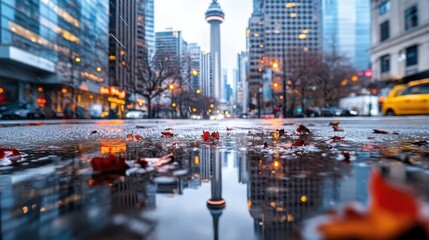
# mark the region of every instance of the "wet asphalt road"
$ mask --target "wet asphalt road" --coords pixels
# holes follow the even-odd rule
[[[36,234],[41,239],[54,239],[60,235],[65,239],[98,239],[110,234],[112,239],[172,239],[189,239],[189,235],[201,239],[211,238],[212,229],[183,231],[189,226],[186,221],[208,221],[194,217],[200,215],[200,211],[187,209],[176,213],[166,210],[173,206],[177,209],[185,209],[183,201],[193,202],[200,197],[182,190],[198,188],[197,192],[209,194],[210,177],[204,178],[204,169],[218,156],[223,161],[224,193],[227,204],[225,216],[221,218],[220,239],[238,239],[233,236],[249,232],[245,239],[284,239],[288,236],[294,236],[302,221],[337,205],[353,200],[365,203],[367,199],[366,186],[369,170],[374,167],[381,167],[385,175],[395,181],[413,187],[424,201],[429,200],[429,187],[426,183],[429,179],[429,116],[372,118],[336,118],[252,120],[238,119],[216,121],[182,120],[161,120],[45,121],[0,122],[0,146],[16,148],[27,156],[24,161],[11,165],[4,163],[0,169],[0,190],[1,194],[2,233],[10,239],[22,239],[23,235],[16,233],[16,222],[29,224],[24,234]],[[174,151],[176,164],[147,175],[142,172],[139,184],[144,185],[144,191],[139,187],[135,191],[127,185],[114,188],[119,182],[126,183],[131,175],[94,176],[90,164],[91,158],[109,153],[126,155],[127,160],[162,156]],[[124,221],[106,213],[108,209],[115,209],[116,199],[125,197],[129,203],[129,193],[139,195],[132,204],[119,204],[121,217],[130,218],[129,211],[135,212],[154,208],[150,192],[156,192],[156,211],[139,222],[141,231],[113,231]],[[282,196],[282,192],[294,188],[307,194],[296,197],[302,202],[302,197],[315,195],[304,209],[289,209],[282,198],[294,198],[294,191]],[[219,131],[220,139],[204,141],[201,136],[203,131]],[[92,228],[79,234],[69,229],[83,229],[75,220],[76,216]],[[295,131],[300,124],[307,126],[311,134],[300,134]],[[80,211],[98,211],[97,218],[84,217]],[[337,132],[328,124],[335,120],[340,120],[339,126],[343,131]],[[167,194],[184,196],[172,200],[159,197]],[[59,225],[68,230],[50,231],[51,227]],[[243,222],[253,219],[253,224],[236,223],[240,216]],[[39,213],[48,213],[53,217],[43,220]],[[165,137],[160,133],[167,131],[173,133],[174,137]],[[48,208],[53,192],[57,200]],[[373,129],[385,131],[388,134],[374,134]],[[285,136],[279,136],[277,129],[285,129]],[[230,209],[242,209],[229,217]],[[178,182],[178,187],[171,187],[169,180]],[[236,186],[232,183],[231,177],[240,179]],[[94,184],[110,187],[101,189],[93,188]],[[302,139],[305,146],[292,146]],[[236,176],[229,171],[237,168],[240,173]],[[170,235],[158,229],[170,228]],[[108,231],[96,232],[106,226],[110,226]],[[309,182],[314,190],[308,190],[305,184]],[[172,224],[170,219],[184,216]],[[29,216],[32,210],[37,210],[38,214]],[[208,148],[212,153],[204,159]],[[200,203],[205,203],[208,196],[204,196]],[[268,211],[275,204],[275,213]],[[285,225],[273,224],[281,220]],[[241,203],[235,207],[234,199]],[[35,194],[30,189],[39,189]],[[99,204],[92,205],[96,198]],[[100,218],[106,220],[102,226]],[[10,181],[14,187],[7,187]],[[279,213],[289,211],[287,215]],[[57,169],[52,174],[51,168]],[[136,139],[137,134],[142,138]]]

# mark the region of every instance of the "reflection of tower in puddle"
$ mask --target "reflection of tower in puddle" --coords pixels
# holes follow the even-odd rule
[[[316,170],[317,166],[304,159],[282,161],[278,159],[264,159],[260,154],[253,154],[249,156],[249,162],[248,205],[250,214],[254,219],[255,233],[262,239],[293,239],[297,237],[296,232],[297,224],[306,218],[317,212],[323,201],[323,183],[320,178],[311,174],[303,175],[304,170],[308,173]]]
[[[225,201],[222,197],[222,160],[218,151],[214,152],[214,158],[211,158],[212,162],[212,166],[211,187],[211,198],[207,202],[207,206],[213,219],[214,240],[218,240],[218,228],[220,216],[222,215],[222,211],[225,207]]]

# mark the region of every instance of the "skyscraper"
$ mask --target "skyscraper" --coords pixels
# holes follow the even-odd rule
[[[180,65],[187,50],[187,44],[184,40],[182,36],[182,31],[173,31],[172,29],[168,29],[161,32],[156,32],[156,48],[155,59],[164,59],[163,62],[168,65],[165,67],[174,68],[180,68]]]
[[[240,52],[237,56],[237,80],[236,89],[237,95],[236,100],[238,104],[241,108],[242,109],[242,113],[247,113],[248,109],[248,83],[247,79],[248,69],[248,54],[245,52]]]
[[[211,67],[211,54],[207,52],[201,52],[201,69],[200,73],[201,79],[201,89],[204,94],[209,97],[213,98],[215,97],[214,92],[213,77],[213,73]]]
[[[145,13],[144,18],[145,22],[144,27],[145,25],[145,39],[147,46],[149,59],[151,59],[154,57],[156,48],[155,41],[154,20],[154,0],[144,0],[143,7],[144,5]]]
[[[300,63],[303,55],[308,52],[317,53],[321,51],[322,47],[322,41],[321,0],[294,1],[290,0],[282,1],[268,1],[254,0],[254,9],[252,15],[249,20],[249,25],[247,31],[247,47],[249,55],[249,89],[251,101],[253,108],[258,101],[258,97],[262,91],[263,84],[262,74],[266,69],[279,70],[281,71],[274,71],[274,75],[272,81],[280,81],[292,76],[295,66],[287,63]]]
[[[327,53],[334,53],[344,55],[349,58],[352,65],[358,70],[363,70],[369,68],[370,29],[370,0],[350,0],[346,1],[336,0],[323,0],[323,51]]]
[[[0,104],[10,102],[24,101],[32,103],[37,107],[48,108],[54,113],[62,113],[66,104],[89,108],[90,104],[97,102],[106,103],[108,99],[100,94],[100,87],[108,86],[108,25],[109,21],[108,2],[100,0],[78,0],[74,1],[58,0],[28,0],[26,1],[2,1],[0,5],[1,13],[0,24],[2,28],[0,42]]]
[[[205,15],[206,16],[206,20],[211,26],[211,55],[212,59],[211,63],[211,67],[213,70],[214,92],[214,96],[219,100],[224,101],[225,97],[222,90],[224,89],[222,85],[221,74],[221,58],[220,29],[220,25],[224,20],[224,13],[221,9],[219,4],[217,0],[213,0],[207,11]]]
[[[201,69],[201,49],[197,43],[190,43],[189,45],[188,43],[188,48],[190,59],[190,67],[191,72],[190,76],[191,76],[190,82],[192,91],[195,91],[201,88],[201,73],[200,75]],[[208,92],[203,92],[204,95],[208,94],[206,93]]]

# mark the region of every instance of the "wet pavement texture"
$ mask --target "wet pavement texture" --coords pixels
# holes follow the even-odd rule
[[[351,201],[367,204],[367,183],[372,167],[381,168],[383,175],[396,183],[411,186],[423,201],[428,201],[429,187],[426,183],[429,179],[429,117],[393,117],[387,118],[303,119],[287,120],[237,120],[207,121],[173,120],[49,122],[2,122],[0,130],[0,146],[16,148],[26,156],[18,161],[0,160],[0,207],[2,239],[250,239],[291,239],[312,238],[316,235],[303,233],[305,221]],[[96,173],[91,166],[91,159],[109,154],[125,157],[130,168],[126,171],[113,173]],[[172,152],[175,156],[164,164],[139,167],[135,164],[138,160],[162,157]],[[203,131],[219,131],[219,138],[202,139]],[[335,131],[328,123],[339,119],[341,131]],[[310,133],[296,131],[300,124],[306,125]],[[164,136],[161,132],[174,133],[172,137]],[[376,134],[373,129],[387,131]]]

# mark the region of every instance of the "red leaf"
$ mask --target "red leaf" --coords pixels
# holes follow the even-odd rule
[[[175,135],[173,133],[169,132],[165,131],[167,132],[161,132],[162,135],[168,137],[172,137]]]
[[[11,157],[21,156],[21,154],[17,149],[13,148],[4,148],[0,147],[0,159],[1,159],[7,156],[13,156]],[[8,152],[8,154],[5,153]]]
[[[349,162],[350,160],[350,153],[347,151],[343,151],[342,153],[345,158],[344,161]]]
[[[309,145],[308,143],[300,139],[298,139],[293,145],[292,143],[292,147],[306,146]]]
[[[204,140],[208,140],[210,137],[210,132],[208,131],[203,131],[203,133],[202,137]]]
[[[172,131],[174,129],[172,128],[166,128],[165,131]]]
[[[301,126],[300,124],[296,131],[300,133],[310,133],[310,130],[308,128],[301,124]]]
[[[399,217],[405,217],[413,219],[417,219],[419,212],[419,207],[415,196],[397,187],[390,184],[383,179],[379,171],[373,171],[372,174],[369,186],[370,190],[371,198],[370,206],[371,210],[382,209],[395,215]]]
[[[107,155],[109,156],[101,157],[96,157],[92,158],[91,163],[92,166],[94,171],[107,172],[123,171],[127,169],[127,166],[125,162],[125,157],[121,156],[116,157],[115,155],[111,154]]]
[[[220,137],[219,132],[215,131],[217,132],[213,132],[211,135],[211,137],[215,139],[219,139]]]
[[[331,140],[334,142],[340,141],[344,139],[344,137],[334,136],[330,138],[332,139]]]
[[[98,133],[96,132],[98,131],[94,130],[89,134],[92,135]]]
[[[142,137],[138,134],[137,135],[136,133],[135,138],[138,142],[141,138]]]
[[[378,134],[388,134],[388,132],[386,131],[375,129],[373,129],[373,133]]]
[[[339,132],[345,131],[337,126],[332,126],[334,131]]]

